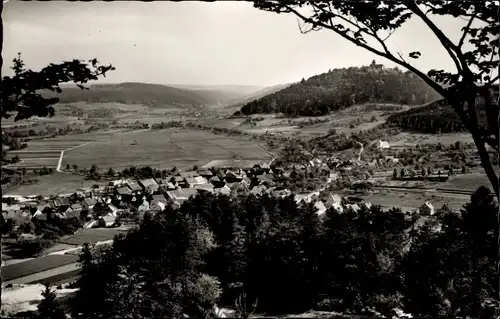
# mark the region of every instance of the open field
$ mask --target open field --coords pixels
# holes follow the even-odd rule
[[[407,192],[395,191],[389,190],[391,191],[382,191],[377,194],[372,194],[361,197],[365,200],[375,205],[380,205],[384,208],[400,207],[404,211],[417,209],[427,201],[431,202],[437,210],[445,204],[452,209],[457,210],[461,209],[463,205],[470,201],[470,196],[462,195],[439,194],[438,192]]]
[[[81,147],[66,151],[63,160],[62,166],[76,164],[80,167],[89,167],[94,164],[104,169],[112,168],[121,169],[132,166],[149,166],[159,169],[164,169],[176,166],[180,168],[196,165],[202,166],[209,161],[218,159],[223,160],[237,159],[258,160],[266,160],[271,156],[254,142],[241,137],[229,137],[217,135],[205,131],[188,129],[171,129],[158,130],[145,130],[109,135],[96,136],[93,142]]]
[[[140,130],[118,130],[117,129],[76,135],[61,136],[50,139],[31,141],[28,149],[10,152],[9,154],[21,156],[21,162],[9,167],[18,167],[35,168],[44,166],[56,168],[61,151],[65,151],[62,167],[67,164],[90,168],[93,163],[104,169],[111,167],[116,168],[123,168],[133,166],[152,166],[156,168],[189,167],[195,164],[203,164],[211,160],[219,159],[223,160],[238,159],[265,160],[271,156],[254,142],[242,137],[227,137],[213,134],[205,131],[188,129]]]
[[[119,234],[126,233],[126,230],[122,229],[104,228],[96,228],[94,229],[90,228],[88,229],[83,229],[79,230],[76,234],[58,240],[59,243],[78,246],[82,245],[86,242],[90,244],[99,242],[100,241],[112,240],[115,236]]]
[[[4,281],[10,281],[17,278],[23,277],[48,270],[77,262],[79,257],[72,255],[49,255],[51,256],[46,256],[29,260],[11,265],[6,266],[1,269]]]
[[[473,143],[472,136],[468,133],[437,134],[424,134],[404,132],[399,134],[385,138],[390,143],[392,147],[409,147],[414,146],[417,144],[435,144],[440,143],[444,145],[454,144],[457,140],[463,143]]]
[[[5,288],[2,289],[1,301],[2,303],[2,310],[8,313],[15,313],[23,311],[36,311],[39,303],[43,298],[42,293],[45,288],[42,284],[37,284],[35,285],[28,285],[19,287]],[[58,297],[62,297],[75,292],[75,289],[59,289],[55,291]]]
[[[51,175],[38,176],[35,178],[39,180],[38,184],[21,185],[14,188],[5,193],[9,195],[19,195],[23,196],[34,195],[41,195],[46,196],[67,194],[74,193],[78,188],[85,187],[90,187],[97,182],[86,179],[79,175],[68,174],[55,172]]]
[[[451,177],[448,181],[439,185],[440,188],[447,189],[466,190],[475,191],[478,187],[483,186],[487,186],[491,191],[491,185],[487,176],[483,171],[479,171],[468,174],[459,175]]]
[[[72,262],[74,263],[66,264],[61,266],[55,267],[31,274],[13,279],[5,282],[7,284],[24,284],[47,283],[52,284],[58,281],[76,277],[81,269],[81,265],[77,262]]]

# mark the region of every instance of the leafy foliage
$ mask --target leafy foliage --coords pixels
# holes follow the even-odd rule
[[[141,227],[120,238],[115,239],[112,249],[95,253],[87,245],[81,254],[82,276],[79,282],[80,288],[75,310],[85,318],[90,317],[116,318],[121,317],[131,318],[136,317],[181,317],[183,312],[193,316],[205,316],[210,314],[219,293],[217,280],[200,272],[204,262],[202,257],[214,247],[212,235],[199,220],[188,216],[182,216],[177,212],[170,212],[151,219],[147,214]],[[94,307],[87,307],[90,303]]]
[[[497,228],[496,211],[497,207],[489,190],[480,187],[459,215],[445,208],[439,211],[437,217],[425,217],[404,213],[397,209],[383,211],[378,207],[364,208],[356,213],[350,209],[341,214],[331,207],[324,216],[318,216],[312,204],[297,204],[293,197],[280,198],[250,195],[232,199],[226,196],[200,195],[185,202],[178,211],[167,210],[152,217],[147,216],[140,228],[117,240],[110,250],[100,252],[86,245],[81,256],[83,268],[77,300],[84,317],[129,317],[145,315],[194,316],[211,316],[214,303],[235,308],[242,317],[254,311],[271,315],[305,311],[309,309],[361,313],[367,306],[389,316],[394,307],[422,316],[477,316],[484,308],[484,302],[496,299],[499,287],[494,284]]]
[[[265,113],[276,113],[281,112],[288,115],[317,116],[324,115],[332,111],[344,108],[354,104],[371,102],[413,104],[422,104],[436,99],[438,95],[421,79],[408,72],[404,73],[398,69],[385,69],[374,63],[370,66],[335,69],[292,85],[282,90],[246,104],[241,109],[242,114]]]
[[[73,82],[82,90],[84,89],[84,84],[92,80],[98,80],[99,76],[104,75],[115,68],[110,65],[106,66],[100,65],[96,59],[88,61],[88,64],[78,60],[69,61],[58,64],[51,64],[39,71],[34,71],[25,69],[25,65],[20,54],[13,61],[13,76],[4,76],[0,84],[0,91],[2,92],[1,111],[1,116],[5,119],[9,118],[15,114],[15,121],[29,118],[33,116],[45,117],[54,115],[54,110],[53,106],[60,101],[57,97],[46,98],[40,92],[44,90],[61,93],[60,83]]]

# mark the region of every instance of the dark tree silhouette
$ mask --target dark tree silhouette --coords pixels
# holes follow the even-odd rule
[[[56,300],[56,295],[51,289],[49,285],[45,285],[45,289],[42,293],[43,298],[38,306],[38,314],[39,318],[50,319],[65,319],[66,317],[64,311],[60,305]]]
[[[82,90],[87,89],[82,85],[89,81],[94,80],[98,80],[99,76],[105,76],[108,71],[115,70],[111,65],[103,66],[95,59],[88,61],[88,63],[78,60],[69,61],[58,64],[51,64],[39,71],[34,71],[26,69],[20,53],[13,61],[13,65],[11,68],[14,72],[14,76],[4,76],[0,84],[1,98],[1,116],[5,119],[15,116],[14,120],[16,121],[36,116],[42,117],[53,116],[55,111],[53,106],[60,101],[57,97],[44,97],[43,93],[49,91],[61,93],[60,84],[64,83],[73,82]]]
[[[499,61],[498,20],[499,4],[494,2],[407,1],[388,5],[381,2],[349,1],[280,1],[254,0],[254,5],[257,9],[278,13],[292,13],[310,28],[300,31],[304,33],[324,29],[331,31],[354,44],[391,61],[410,71],[423,80],[446,100],[456,112],[466,129],[471,133],[479,153],[483,166],[497,197],[500,198],[499,189],[499,179],[487,150],[486,145],[499,152],[499,112],[497,87],[498,75],[497,69]],[[386,43],[387,38],[406,23],[411,17],[415,17],[423,22],[428,30],[434,34],[453,61],[456,67],[456,71],[431,70],[426,73],[412,65],[408,60],[399,53],[391,52]],[[459,17],[468,21],[462,30],[463,34],[456,44],[431,20],[432,16]],[[421,52],[410,52],[408,58],[417,59],[421,56]],[[487,122],[483,123],[477,118],[480,113],[486,114]],[[463,46],[467,40],[473,48],[468,50]],[[478,109],[477,100],[484,101],[484,107]]]

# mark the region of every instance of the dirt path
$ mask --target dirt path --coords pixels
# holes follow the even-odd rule
[[[58,163],[56,170],[57,172],[61,172],[62,173],[61,169],[62,161],[64,156],[64,152],[67,151],[71,151],[69,150],[75,149],[79,147],[81,147],[90,143],[93,143],[91,142],[85,142],[85,143],[72,147],[62,151],[61,152]]]

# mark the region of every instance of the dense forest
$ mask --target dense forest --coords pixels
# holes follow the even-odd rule
[[[209,97],[201,94],[202,93],[162,85],[154,84],[137,83],[127,82],[129,83],[92,85],[88,90],[82,90],[77,87],[65,87],[60,94],[49,92],[45,93],[48,95],[53,95],[59,98],[59,103],[72,103],[76,102],[99,103],[109,103],[140,104],[154,107],[179,106],[194,106],[196,107],[206,105],[216,104],[217,102]]]
[[[498,207],[488,189],[480,187],[460,213],[453,213],[445,206],[433,217],[424,217],[394,209],[383,211],[378,207],[364,208],[356,213],[348,211],[341,213],[331,208],[324,216],[318,216],[312,204],[297,205],[292,195],[286,198],[246,196],[232,199],[225,196],[200,195],[185,202],[178,211],[169,209],[154,216],[146,215],[140,227],[116,239],[112,247],[104,250],[86,246],[81,254],[82,272],[77,285],[80,289],[72,303],[74,318],[152,317],[156,318],[213,317],[214,304],[237,309],[236,317],[247,318],[250,312],[271,315],[303,312],[311,309],[362,314],[368,307],[391,317],[391,310],[396,307],[417,316],[436,317],[483,317],[487,302],[493,302],[498,295],[497,275],[495,266],[498,231],[496,215]]]
[[[305,79],[284,89],[242,106],[241,113],[247,115],[257,113],[276,113],[280,112],[289,115],[314,116],[324,115],[332,111],[340,109],[356,104],[371,102],[376,103],[395,103],[415,105],[427,103],[438,98],[438,94],[419,78],[410,72],[403,72],[397,68],[389,69],[373,62],[370,66],[335,69],[328,72]]]
[[[408,129],[426,133],[442,133],[461,132],[466,131],[466,129],[459,117],[451,106],[446,101],[441,99],[423,106],[392,114],[387,118],[386,123],[390,125],[394,125],[403,129]],[[485,105],[482,99],[478,98],[477,102],[478,115],[481,121],[485,121],[485,116],[484,108],[480,109]]]

